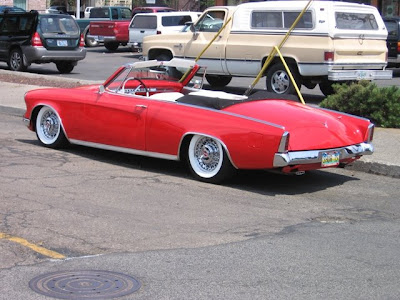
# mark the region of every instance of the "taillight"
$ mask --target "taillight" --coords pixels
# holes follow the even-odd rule
[[[400,53],[400,42],[398,42],[397,45],[397,52]]]
[[[370,124],[368,127],[368,129],[366,139],[365,141],[369,143],[372,142],[374,134],[374,130],[375,128],[374,124]]]
[[[161,34],[161,31],[157,31],[156,34]]]
[[[84,38],[82,33],[80,36],[80,40],[79,47],[84,47],[85,45],[85,43]]]
[[[327,62],[333,62],[334,60],[334,52],[330,51],[326,51],[325,53],[324,51],[324,60]]]
[[[285,131],[282,136],[281,139],[278,149],[278,152],[281,153],[287,152],[289,148],[289,140],[290,136],[289,132]]]
[[[32,46],[37,47],[43,47],[43,45],[39,34],[37,33],[39,32],[35,32],[33,36],[32,37],[31,42]]]

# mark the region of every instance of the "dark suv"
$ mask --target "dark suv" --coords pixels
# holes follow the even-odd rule
[[[391,67],[400,67],[400,17],[384,17],[383,19],[385,23],[388,33],[387,41],[388,55],[388,66]]]
[[[75,20],[70,15],[60,14],[38,14],[38,12],[33,11],[22,13],[12,12],[0,14],[0,61],[5,61],[11,70],[18,71],[23,71],[33,63],[41,64],[44,63],[55,63],[60,73],[70,73],[77,64],[78,61],[84,59],[86,55],[83,38],[80,33],[80,30]]]

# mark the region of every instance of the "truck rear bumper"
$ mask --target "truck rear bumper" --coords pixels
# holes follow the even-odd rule
[[[86,37],[100,43],[109,42],[117,42],[117,40],[115,36],[107,36],[91,35],[90,34]]]
[[[393,78],[392,70],[332,70],[328,72],[328,79],[334,81],[341,81],[362,80],[389,80]]]

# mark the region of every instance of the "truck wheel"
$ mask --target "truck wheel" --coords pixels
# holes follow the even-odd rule
[[[106,49],[112,52],[117,50],[119,46],[119,43],[117,42],[108,42],[110,43],[105,43],[104,45]]]
[[[279,94],[295,94],[296,90],[293,83],[291,82],[290,77],[287,72],[283,64],[281,63],[276,63],[269,68],[266,73],[266,86],[268,91],[273,92]],[[301,84],[300,84],[300,76],[298,72],[295,68],[289,66],[291,72],[298,87],[300,88]]]
[[[332,95],[334,92],[332,85],[339,82],[330,81],[328,80],[324,80],[318,84],[322,93],[326,96]]]
[[[85,32],[84,37],[85,35],[85,46],[88,47],[94,47],[98,46],[98,42],[93,39],[92,39],[87,36],[90,34],[88,29],[86,29]]]
[[[229,84],[232,79],[232,77],[231,76],[215,75],[206,75],[206,78],[209,84],[214,87],[223,87]]]
[[[173,57],[167,54],[163,53],[164,54],[160,54],[155,57],[156,60],[159,61],[170,61],[172,58]]]
[[[61,74],[66,74],[72,72],[72,71],[74,68],[74,64],[72,62],[68,61],[61,61],[63,62],[58,62],[57,61],[56,66],[58,70]]]

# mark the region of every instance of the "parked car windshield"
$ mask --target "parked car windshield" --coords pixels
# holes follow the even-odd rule
[[[40,29],[43,34],[58,33],[73,35],[79,35],[79,28],[75,21],[72,17],[61,14],[59,15],[44,15],[40,17],[39,25]]]
[[[129,80],[151,80],[175,82],[182,82],[189,74],[193,69],[177,65],[175,68],[175,66],[157,65],[160,63],[158,62],[154,64],[150,61],[142,63],[149,65],[141,67],[137,67],[138,63],[126,65],[116,76],[109,81],[105,87],[108,91],[117,92],[124,88],[125,83]],[[197,89],[202,87],[204,81],[205,71],[204,67],[197,70],[196,74],[192,74],[190,80],[187,84],[188,87],[196,88]]]

